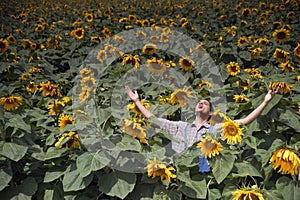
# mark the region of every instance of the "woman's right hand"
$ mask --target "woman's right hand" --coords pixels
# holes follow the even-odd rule
[[[135,102],[139,100],[139,96],[136,90],[134,93],[128,86],[125,86],[125,91],[130,98],[131,100]]]

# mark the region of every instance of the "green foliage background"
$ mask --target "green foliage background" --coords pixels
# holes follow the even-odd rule
[[[46,1],[39,0],[26,3],[15,1],[0,1],[1,27],[0,39],[12,35],[16,38],[17,44],[9,46],[9,50],[0,54],[1,59],[0,68],[1,84],[0,96],[17,95],[22,97],[24,103],[15,111],[6,111],[1,106],[0,113],[1,138],[0,143],[0,199],[182,199],[185,195],[185,199],[231,199],[233,191],[243,186],[255,186],[261,189],[265,199],[297,200],[300,196],[300,186],[299,177],[277,173],[269,162],[272,153],[280,146],[287,145],[299,154],[300,138],[299,107],[299,68],[300,58],[293,53],[299,41],[299,6],[290,1],[267,1],[265,7],[259,6],[261,1],[192,1],[104,1]],[[111,94],[118,77],[133,67],[129,65],[123,67],[120,60],[115,62],[112,69],[108,69],[104,77],[98,85],[97,94],[98,109],[101,120],[99,126],[104,134],[104,138],[114,142],[118,149],[114,158],[118,158],[124,150],[141,153],[146,151],[176,168],[176,179],[170,183],[162,182],[159,178],[151,179],[144,173],[129,173],[114,169],[108,165],[109,160],[104,153],[86,151],[85,147],[70,149],[65,145],[61,148],[56,148],[54,144],[62,134],[68,130],[77,131],[74,125],[62,130],[58,129],[58,117],[48,114],[48,104],[59,97],[45,97],[40,92],[30,93],[23,87],[27,82],[21,79],[22,73],[27,73],[31,67],[41,67],[45,72],[32,77],[36,83],[51,81],[58,85],[63,95],[71,97],[69,92],[74,86],[81,65],[90,51],[98,45],[89,39],[95,35],[105,38],[101,31],[104,26],[110,29],[113,35],[125,30],[125,25],[140,26],[131,22],[122,23],[118,20],[131,14],[141,19],[165,28],[169,24],[161,24],[160,18],[172,18],[178,25],[177,30],[204,44],[203,48],[208,52],[218,66],[224,81],[224,91],[227,103],[227,114],[232,118],[239,118],[245,116],[262,101],[270,82],[282,81],[294,85],[288,94],[278,94],[257,120],[244,130],[245,136],[240,144],[226,148],[221,154],[210,161],[212,173],[201,175],[197,171],[196,153],[186,151],[177,160],[168,154],[163,143],[169,140],[168,136],[159,130],[144,144],[121,131],[121,127],[112,118],[110,107]],[[266,37],[270,42],[262,48],[262,54],[255,59],[251,58],[250,49],[257,44],[252,40],[241,46],[237,46],[239,37],[248,37],[256,39]],[[283,73],[273,54],[277,47],[290,53],[289,60],[295,71]],[[275,41],[272,35],[275,30],[274,22],[291,25],[290,39],[282,44]],[[250,78],[245,68],[258,68],[264,79],[251,78],[249,90],[244,90],[237,85],[236,81]],[[160,99],[153,97],[169,93],[149,86],[142,95],[154,108]],[[70,34],[75,28],[70,25],[81,17],[83,22],[80,26],[85,28],[84,39],[77,40]],[[195,91],[202,92],[197,86],[201,80],[200,76],[193,71],[187,71],[185,76]],[[241,65],[241,73],[234,77],[228,75],[226,67],[231,60]],[[43,50],[40,45],[46,45],[48,38],[54,38],[58,35],[62,38],[55,49],[48,48]],[[35,51],[22,48],[22,39],[28,39],[38,45]],[[233,99],[233,94],[243,94],[251,100],[245,103],[236,103]],[[44,32],[35,32],[35,26],[41,17],[46,21]],[[162,106],[176,119],[178,107],[167,104]],[[158,58],[173,59],[179,69],[178,57],[170,56],[163,52],[158,52]],[[94,18],[92,22],[86,22],[83,12],[93,13]],[[242,16],[243,8],[258,9],[247,16]],[[72,114],[72,102],[63,107],[65,113]],[[232,36],[224,27],[231,28],[236,25],[236,36]],[[179,20],[184,17],[188,19],[188,24],[181,26]],[[260,24],[262,15],[267,15],[265,25]],[[140,51],[133,52],[140,55],[143,63],[147,62]],[[116,159],[116,164],[122,165],[126,161]],[[78,14],[74,14],[74,9],[79,10]],[[294,15],[286,16],[293,11]],[[19,28],[23,33],[15,31]]]

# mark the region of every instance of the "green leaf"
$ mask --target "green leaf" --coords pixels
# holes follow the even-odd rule
[[[295,181],[290,179],[290,178],[283,176],[277,180],[276,185],[277,190],[280,190],[284,200],[298,200],[300,196],[300,185],[299,181]]]
[[[296,114],[289,110],[286,110],[285,112],[281,114],[279,119],[280,121],[285,123],[289,126],[295,129],[296,130],[300,130],[300,126],[299,115]]]
[[[262,176],[256,168],[252,165],[246,161],[245,161],[241,163],[235,163],[234,166],[235,166],[237,170],[236,169],[236,173],[232,173],[233,178],[240,177],[244,177],[249,176],[253,177],[254,176],[258,177],[262,177]]]
[[[91,173],[92,171],[96,171],[101,169],[106,166],[107,166],[110,161],[110,160],[104,152],[100,151],[101,152],[94,153],[86,152],[78,157],[76,161],[76,163],[78,170],[81,175],[81,176],[85,177]]]
[[[103,174],[99,176],[98,186],[100,191],[110,196],[115,196],[122,199],[126,197],[134,188],[136,180],[136,175],[131,173],[127,173],[119,171],[114,171],[112,172],[107,174]]]
[[[192,198],[205,199],[207,194],[207,190],[206,183],[205,179],[199,181],[191,180],[187,182],[186,181],[184,186],[183,184],[180,188],[180,191],[184,193],[187,196]]]
[[[232,169],[233,167],[234,162],[236,158],[236,156],[229,153],[221,152],[221,154],[213,159],[211,161],[212,171],[215,178],[218,184],[219,184],[225,179]]]
[[[282,200],[283,198],[281,193],[280,190],[264,190],[263,193],[265,200]]]
[[[19,129],[25,131],[26,133],[30,133],[31,132],[31,128],[30,125],[26,124],[22,117],[19,115],[13,115],[13,117],[10,113],[8,114],[9,113],[5,114],[9,116],[6,117],[9,117],[8,123],[7,121],[5,125],[7,127],[13,127],[14,129],[12,133],[12,135]]]
[[[239,54],[240,58],[242,58],[248,61],[251,61],[251,53],[247,51],[240,51]]]
[[[221,197],[221,193],[219,189],[209,189],[208,192],[208,200],[214,200],[222,198]]]
[[[77,191],[86,188],[91,182],[93,178],[93,176],[91,173],[89,176],[83,177],[79,172],[76,167],[76,164],[74,163],[70,165],[65,172],[65,174],[63,180],[63,188],[65,192],[72,191]]]
[[[115,145],[122,150],[127,151],[127,150],[131,150],[139,152],[141,149],[141,145],[139,141],[135,139],[134,139],[130,136],[128,135],[124,135],[122,138],[122,140],[120,142]]]
[[[23,158],[27,151],[28,147],[27,147],[13,143],[9,142],[8,143],[4,143],[4,144],[1,150],[0,149],[0,154],[16,162]]]
[[[247,134],[247,136],[246,134],[242,141],[242,143],[246,143],[247,145],[253,149],[257,149],[257,146],[256,137],[252,136]]]
[[[7,169],[3,168],[5,169],[0,169],[0,191],[2,191],[6,186],[7,188],[8,184],[10,181],[12,177],[12,173],[11,170]]]
[[[64,174],[64,171],[59,171],[55,169],[57,168],[50,168],[52,169],[48,169],[50,170],[46,172],[44,178],[44,183],[48,183],[53,181],[54,180],[58,179],[60,177]],[[55,170],[57,171],[54,171]]]

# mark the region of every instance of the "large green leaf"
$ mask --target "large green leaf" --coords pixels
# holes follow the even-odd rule
[[[12,177],[12,175],[11,170],[7,169],[3,168],[5,169],[0,169],[0,191],[2,191],[6,186],[7,188],[8,184],[10,181]]]
[[[300,182],[298,181],[296,181],[284,176],[282,176],[277,180],[276,185],[277,190],[280,190],[284,200],[299,200],[300,194]]]
[[[86,152],[78,157],[76,161],[76,163],[79,173],[84,177],[88,176],[92,171],[96,171],[101,169],[106,166],[107,166],[110,161],[106,154],[104,152],[100,151],[101,152],[94,153]]]
[[[122,150],[127,151],[127,150],[131,150],[139,152],[141,149],[141,145],[139,141],[135,139],[134,139],[130,136],[128,135],[124,135],[122,138],[122,140],[120,142],[115,145]]]
[[[54,167],[55,168],[52,168],[47,171],[46,172],[44,178],[44,183],[48,183],[53,181],[54,180],[58,179],[60,177],[64,174],[64,171],[61,171]]]
[[[207,195],[207,191],[206,180],[204,179],[202,180],[197,181],[195,180],[190,180],[186,182],[185,183],[184,185],[180,186],[179,190],[185,194],[187,196],[193,198],[201,199],[205,199]]]
[[[235,166],[236,170],[232,175],[234,178],[239,177],[244,177],[249,176],[254,177],[254,176],[258,177],[262,177],[262,176],[256,168],[252,165],[246,161],[244,161],[240,163],[234,163],[234,168]]]
[[[19,115],[13,115],[9,113],[6,113],[6,117],[9,117],[8,123],[7,121],[5,125],[7,127],[13,127],[14,129],[12,133],[12,135],[19,129],[23,131],[23,132],[25,131],[26,133],[30,133],[31,131],[31,127],[27,124],[25,122],[21,116]]]
[[[110,196],[115,196],[122,199],[124,198],[133,190],[136,183],[136,175],[133,173],[127,173],[119,171],[114,171],[107,174],[103,174],[99,176],[98,186],[100,191]]]
[[[3,144],[2,149],[0,149],[0,154],[16,162],[23,158],[27,151],[28,147],[24,146],[9,142]]]
[[[279,119],[280,121],[285,123],[289,126],[295,129],[296,130],[300,130],[300,124],[299,115],[292,112],[293,111],[287,110],[285,112],[281,114]]]
[[[222,153],[218,156],[217,156],[211,161],[212,171],[215,178],[217,182],[218,183],[220,184],[227,176],[229,174],[233,167],[236,156],[232,154],[227,152],[228,153]]]
[[[72,191],[77,191],[86,188],[91,182],[93,178],[93,175],[91,174],[85,177],[82,176],[77,169],[75,163],[72,163],[66,170],[63,179],[63,188],[65,192]]]

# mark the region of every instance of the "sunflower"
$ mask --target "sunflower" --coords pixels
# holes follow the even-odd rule
[[[141,112],[135,104],[136,103],[132,103],[127,105],[127,109],[128,111],[132,110],[135,114],[142,114]],[[143,100],[142,98],[141,103],[148,111],[150,108],[150,104],[145,102],[144,98]]]
[[[71,116],[63,114],[62,114],[59,119],[59,129],[62,130],[69,124],[72,124],[73,126],[74,122]]]
[[[147,60],[148,65],[147,66],[150,72],[154,73],[155,74],[162,74],[166,71],[167,67],[162,60],[163,59],[157,60],[155,57],[150,60]]]
[[[260,48],[256,48],[252,50],[251,51],[251,57],[252,59],[256,59],[259,55],[260,57],[260,55],[262,51],[262,49]]]
[[[62,114],[63,112],[63,108],[65,105],[65,103],[60,101],[56,99],[56,100],[48,105],[49,113],[51,115]]]
[[[22,72],[21,77],[22,80],[26,80],[30,78],[31,78],[31,74],[29,73],[23,73]]]
[[[77,39],[78,40],[83,39],[84,35],[85,32],[83,28],[78,28],[76,29],[72,31],[71,30],[71,35]]]
[[[258,42],[260,47],[264,47],[265,45],[269,44],[269,40],[266,38],[260,38],[257,40],[255,41]]]
[[[137,19],[138,18],[134,15],[130,15],[129,14],[128,19],[130,22],[135,22]]]
[[[32,50],[36,50],[37,46],[38,45],[34,42],[30,42],[30,46],[29,49]]]
[[[240,72],[240,67],[238,63],[234,62],[230,62],[227,66],[228,73],[232,76],[235,76],[239,74]]]
[[[300,57],[300,43],[298,43],[296,47],[294,49],[294,55],[298,57]]]
[[[81,102],[85,102],[91,95],[92,90],[93,89],[84,87],[81,89],[81,93],[79,94],[79,98]]]
[[[211,116],[208,122],[210,125],[214,125],[219,123],[223,123],[225,119],[226,120],[229,118],[226,115],[219,110],[215,110]]]
[[[153,179],[156,177],[160,177],[162,182],[164,180],[165,180],[170,183],[171,182],[171,178],[176,178],[176,175],[171,172],[176,170],[172,167],[166,167],[166,165],[162,163],[158,162],[157,161],[155,156],[153,160],[148,160],[149,164],[144,168],[146,169],[148,173],[148,177],[152,177]]]
[[[107,57],[107,54],[105,50],[99,50],[97,54],[97,57],[96,57],[98,61],[102,63]]]
[[[135,122],[127,119],[125,117],[123,127],[124,131],[129,133],[131,134],[133,138],[138,138],[140,142],[145,143],[147,142],[146,135],[146,134],[140,123]]]
[[[84,68],[80,70],[80,75],[82,78],[87,77],[94,77],[94,73],[91,69],[85,68]]]
[[[39,67],[33,67],[29,69],[28,72],[31,73],[42,73],[44,71],[43,68]]]
[[[35,82],[31,81],[26,85],[26,90],[32,93],[35,93],[33,92],[37,91],[38,87],[37,89],[37,84]]]
[[[202,155],[206,156],[204,157],[207,158],[211,158],[219,154],[222,149],[221,143],[220,143],[215,140],[210,136],[208,136],[204,138],[197,144],[197,149],[198,147],[201,151]]]
[[[111,32],[109,28],[105,27],[103,27],[102,30],[103,35],[107,38],[111,36]]]
[[[113,38],[114,41],[119,44],[125,44],[126,42],[126,40],[123,36],[115,35]]]
[[[144,38],[148,35],[146,33],[140,30],[137,30],[135,35],[136,35],[137,38]]]
[[[133,65],[136,70],[139,67],[140,63],[140,59],[138,55],[134,55],[134,56],[128,54],[124,54],[122,57],[123,61],[122,59],[122,65],[124,66],[128,64],[132,64],[132,67]]]
[[[193,69],[195,66],[195,64],[193,60],[192,60],[188,57],[181,57],[179,61],[180,67],[186,71]]]
[[[272,35],[275,40],[276,41],[281,44],[287,41],[290,37],[290,32],[282,28],[280,29],[275,31]]]
[[[289,52],[283,50],[278,48],[277,47],[273,55],[273,56],[276,60],[278,62],[282,63],[286,62],[289,55]]]
[[[213,84],[209,82],[207,82],[203,80],[200,81],[202,82],[198,84],[198,88],[202,88],[203,86],[207,86],[209,88],[213,88]]]
[[[1,37],[0,42],[0,52],[6,52],[9,48],[9,43],[6,39],[2,39]]]
[[[241,46],[249,41],[248,40],[246,37],[242,37],[238,39],[238,46]]]
[[[96,82],[95,78],[91,77],[85,77],[81,79],[80,84],[82,87],[91,87],[95,85],[96,83]]]
[[[239,127],[239,123],[237,122],[232,121],[232,120],[227,118],[224,123],[222,127],[223,132],[221,133],[224,135],[224,139],[227,140],[227,143],[236,143],[241,141],[243,133],[242,132],[242,128]]]
[[[251,13],[250,9],[248,8],[244,8],[242,11],[242,16],[245,17],[249,16]]]
[[[45,27],[41,24],[36,24],[35,31],[36,32],[40,33],[41,32],[45,30]]]
[[[170,99],[167,97],[160,97],[159,102],[159,104],[166,104]]]
[[[62,146],[66,143],[69,148],[76,148],[80,147],[80,143],[78,138],[78,134],[72,131],[65,133],[58,139],[59,140],[55,143],[55,147],[58,148],[62,148]]]
[[[4,109],[9,111],[11,110],[15,110],[19,108],[20,106],[21,104],[22,106],[22,101],[23,101],[21,97],[17,96],[9,96],[7,97],[1,97],[0,100],[1,104],[3,105]]]
[[[6,39],[9,43],[9,44],[14,45],[17,43],[16,39],[13,35],[9,35]]]
[[[191,96],[192,92],[189,92],[188,89],[176,89],[171,95],[170,100],[171,104],[179,103],[181,106],[185,106],[187,103],[187,98],[193,97]]]
[[[90,23],[93,21],[93,14],[91,13],[86,13],[85,16],[86,21]]]
[[[234,197],[232,200],[264,200],[263,194],[258,191],[248,188],[244,188],[242,189],[238,189],[231,193],[235,196]]]
[[[249,100],[250,99],[243,95],[234,95],[234,98],[235,102],[248,102]]]
[[[284,63],[282,63],[280,64],[282,69],[284,73],[287,73],[289,71],[294,72],[295,70],[293,66],[288,62]]]
[[[286,148],[280,148],[275,151],[270,159],[270,163],[274,163],[273,168],[273,169],[277,170],[275,169],[279,168],[279,170],[278,172],[285,174],[297,175],[299,173],[298,169],[300,166],[300,160],[296,153],[295,154],[294,150]]]
[[[251,77],[254,77],[262,79],[263,77],[259,71],[259,69],[257,68],[247,68],[243,70],[246,72],[248,72]]]
[[[291,26],[288,24],[284,24],[282,27],[282,29],[284,29],[289,32],[292,30]]]
[[[165,64],[163,65],[166,65],[168,67],[176,67],[176,63],[175,63],[172,61],[167,61],[163,63]]]
[[[294,85],[290,85],[284,82],[272,82],[269,84],[269,88],[273,90],[276,90],[278,87],[279,91],[279,92],[284,93],[284,94],[289,93],[291,89],[293,86]]]
[[[156,52],[157,46],[156,45],[152,43],[147,43],[149,44],[145,44],[142,50],[142,52],[146,54],[151,55]]]
[[[160,42],[160,36],[156,35],[152,35],[154,36],[150,36],[150,40],[152,43],[156,43]]]
[[[51,83],[49,80],[47,83],[41,82],[40,85],[40,91],[41,91],[43,95],[48,96],[52,96],[56,95],[61,96],[60,92],[58,90],[56,85],[51,84]]]

